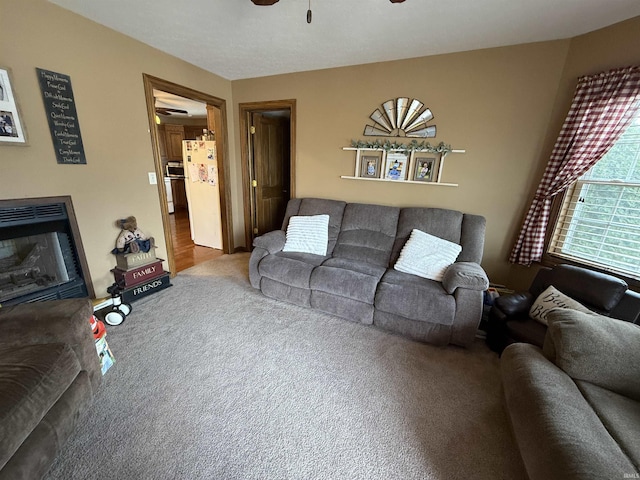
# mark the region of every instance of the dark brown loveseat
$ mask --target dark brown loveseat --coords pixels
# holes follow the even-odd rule
[[[640,323],[640,294],[629,289],[626,282],[616,277],[578,266],[564,264],[549,268],[540,268],[528,291],[498,297],[492,307],[486,328],[488,346],[499,354],[510,344],[519,342],[528,343],[542,348],[548,327],[529,317],[529,312],[535,300],[547,287],[552,286],[562,293],[575,300],[594,312],[602,315],[634,323]]]
[[[88,299],[72,299],[18,305],[0,308],[0,480],[34,479],[41,478],[48,469],[60,448],[91,404],[94,392],[101,382],[101,372],[89,320],[92,314],[92,305]]]

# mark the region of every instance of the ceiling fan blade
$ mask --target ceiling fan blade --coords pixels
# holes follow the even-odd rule
[[[280,0],[251,0],[255,5],[262,6],[269,6],[274,4],[278,2]]]
[[[188,114],[188,111],[180,109],[167,108],[163,107],[157,107],[156,110],[157,113],[165,115],[170,115],[173,113]]]

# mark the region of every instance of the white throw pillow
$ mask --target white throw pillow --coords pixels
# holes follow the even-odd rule
[[[565,295],[552,286],[549,286],[546,290],[539,295],[532,306],[529,312],[529,317],[545,325],[548,325],[547,318],[550,311],[558,308],[571,309],[586,313],[592,313],[589,309],[578,302]]]
[[[285,243],[282,252],[295,252],[308,253],[325,256],[327,252],[328,236],[329,215],[323,214],[324,215],[302,216],[294,216],[290,217],[287,229]]]
[[[454,263],[462,249],[460,245],[426,233],[416,229],[413,229],[408,240],[403,247],[394,268],[399,271],[438,281],[442,281],[443,276],[447,268]]]

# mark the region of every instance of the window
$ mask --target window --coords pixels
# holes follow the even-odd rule
[[[571,187],[565,196],[548,250],[549,254],[571,261],[584,264],[640,280],[640,113],[630,126],[606,155]]]

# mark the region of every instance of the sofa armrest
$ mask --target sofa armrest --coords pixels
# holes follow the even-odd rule
[[[263,235],[255,238],[253,242],[253,246],[259,248],[265,249],[271,254],[277,253],[282,250],[285,244],[286,239],[286,235],[284,231],[280,230],[274,230]]]
[[[523,314],[528,316],[528,313],[532,305],[534,300],[530,292],[524,292],[522,293],[515,293],[502,296],[495,299],[494,304],[494,308],[498,309],[506,316],[515,316]]]
[[[640,293],[628,289],[618,304],[611,310],[610,315],[613,318],[628,321],[633,323],[640,324]]]
[[[102,376],[94,339],[89,321],[93,313],[92,301],[86,299],[69,299],[19,304],[0,308],[0,347],[13,347],[33,344],[64,343],[69,345],[74,351],[82,369],[88,372],[94,390],[100,384]]]
[[[487,275],[479,264],[471,262],[456,262],[448,267],[443,276],[442,283],[448,294],[453,294],[457,288],[463,288],[482,291],[486,290],[489,286],[489,281]]]
[[[614,479],[622,472],[637,473],[636,468],[611,435],[571,378],[557,366],[545,359],[539,348],[529,344],[517,343],[505,348],[500,361],[500,367],[506,407],[511,421],[511,426],[529,478],[533,480],[558,480],[592,478]]]

